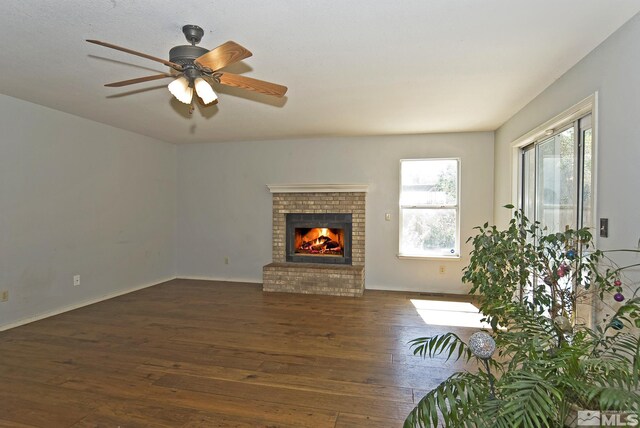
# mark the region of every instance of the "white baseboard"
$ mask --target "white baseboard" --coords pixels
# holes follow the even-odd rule
[[[96,303],[116,297],[166,282],[175,279],[175,277],[171,277],[157,282],[145,284],[103,295],[98,297],[62,307],[13,322],[6,324],[0,325],[0,331],[11,329],[23,325],[46,318]]]
[[[449,287],[442,289],[426,289],[423,287],[391,287],[385,284],[373,284],[365,283],[365,290],[388,291],[404,292],[423,293],[434,293],[458,295],[468,295],[469,286],[461,285],[460,289],[453,290]],[[228,278],[204,276],[190,276],[178,275],[175,279],[206,281],[233,282],[238,283],[263,284],[263,280],[257,280],[254,278]]]
[[[408,292],[415,293],[431,293],[440,294],[463,295],[468,295],[468,291],[470,287],[464,285],[459,288],[453,289],[451,287],[441,288],[419,287],[391,287],[387,285],[375,284],[365,284],[365,290],[388,291]]]
[[[178,276],[174,279],[194,280],[209,281],[230,282],[245,283],[258,284],[262,284],[262,280],[257,280],[254,278],[249,279],[237,278],[220,278],[216,277],[196,276]]]

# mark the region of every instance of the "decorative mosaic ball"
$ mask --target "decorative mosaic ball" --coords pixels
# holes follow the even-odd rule
[[[617,318],[615,318],[611,320],[610,325],[613,329],[617,330],[621,330],[624,326],[623,322]]]
[[[484,332],[477,332],[472,334],[469,340],[468,345],[472,353],[477,357],[483,359],[490,359],[494,352],[495,352],[496,346],[494,339],[488,334]]]
[[[614,285],[618,287],[620,287],[622,284],[622,282],[618,279],[614,281]]]
[[[575,250],[571,249],[569,250],[568,250],[566,254],[567,258],[571,260],[575,258],[576,252],[575,254]]]
[[[562,267],[558,269],[557,272],[558,277],[564,277],[565,273],[564,267],[563,269]]]
[[[625,298],[623,294],[619,292],[618,292],[614,294],[614,300],[618,302],[622,302]]]

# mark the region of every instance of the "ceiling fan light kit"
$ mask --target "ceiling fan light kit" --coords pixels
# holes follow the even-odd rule
[[[205,104],[209,104],[218,99],[217,95],[209,83],[208,83],[201,77],[195,78],[195,89],[197,94],[202,100]]]
[[[185,77],[181,76],[176,79],[169,84],[168,89],[175,98],[179,101],[186,104],[190,104],[192,102],[193,94],[193,89],[190,85],[189,81]]]
[[[219,99],[211,84],[213,83],[236,87],[272,96],[281,97],[286,93],[288,87],[218,70],[252,56],[250,51],[233,41],[229,41],[211,50],[196,46],[201,40],[205,31],[197,25],[186,25],[181,29],[190,45],[176,46],[169,51],[169,61],[108,43],[95,40],[86,40],[88,42],[124,52],[162,63],[173,69],[173,74],[166,73],[111,83],[104,85],[110,87],[118,87],[165,78],[175,78],[167,87],[172,95],[182,103],[191,104],[190,112],[193,111],[193,99],[194,91],[206,106]]]

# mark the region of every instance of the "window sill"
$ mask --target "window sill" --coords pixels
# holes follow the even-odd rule
[[[448,256],[428,256],[408,255],[398,254],[395,256],[399,259],[418,260],[438,260],[459,261],[461,257],[459,254]]]

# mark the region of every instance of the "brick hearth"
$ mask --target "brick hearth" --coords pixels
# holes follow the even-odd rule
[[[307,294],[318,294],[342,296],[362,296],[364,288],[364,266],[325,265],[310,263],[272,263],[263,267],[263,291],[300,293]]]
[[[364,290],[365,246],[365,220],[366,186],[336,185],[298,185],[296,186],[269,186],[273,194],[273,262],[263,267],[263,290],[271,292],[284,292],[346,296],[361,296]],[[341,265],[286,262],[286,216],[289,213],[352,213],[352,265]],[[362,191],[349,191],[354,189]]]

